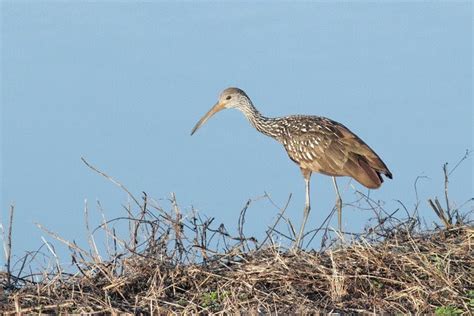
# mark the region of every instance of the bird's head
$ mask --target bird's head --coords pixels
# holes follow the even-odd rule
[[[244,91],[238,88],[231,87],[224,90],[220,95],[217,103],[199,120],[192,130],[191,135],[192,135],[212,116],[216,113],[224,109],[236,108],[239,109],[251,102],[249,98]]]

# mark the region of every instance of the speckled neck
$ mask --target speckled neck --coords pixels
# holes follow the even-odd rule
[[[240,103],[239,110],[244,114],[251,124],[253,126],[260,132],[268,136],[278,139],[282,133],[280,124],[276,124],[278,119],[274,118],[269,118],[264,116],[260,113],[249,99],[243,98]]]

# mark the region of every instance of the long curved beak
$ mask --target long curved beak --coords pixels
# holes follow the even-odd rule
[[[191,135],[193,135],[208,119],[216,113],[223,109],[224,109],[224,104],[218,103],[216,103],[197,123],[194,127],[191,132]]]

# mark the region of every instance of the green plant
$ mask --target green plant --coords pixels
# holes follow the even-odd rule
[[[202,294],[201,303],[202,301],[201,305],[206,308],[212,308],[210,309],[218,308],[219,306],[219,295],[217,291],[212,291],[210,292],[204,293]]]
[[[468,305],[470,310],[473,311],[474,311],[474,290],[469,290],[467,295],[469,299]]]
[[[435,314],[438,315],[460,315],[464,312],[462,310],[454,306],[448,305],[446,306],[439,307],[435,309]]]
[[[436,255],[431,255],[429,258],[434,264],[436,268],[437,269],[441,271],[444,269],[444,262],[442,258],[440,256]]]
[[[221,292],[215,291],[209,291],[211,292],[204,293],[202,294],[201,301],[201,306],[205,308],[209,308],[212,310],[218,310],[220,307],[221,301],[226,297],[228,297],[229,292],[225,291]]]
[[[371,281],[372,285],[379,289],[382,289],[384,287],[383,282],[382,284],[379,280],[375,279],[372,279]]]

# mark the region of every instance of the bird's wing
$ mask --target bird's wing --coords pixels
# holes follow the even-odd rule
[[[347,149],[349,154],[349,158],[357,162],[364,167],[366,165],[374,170],[379,173],[385,174],[387,177],[392,178],[392,175],[388,168],[382,160],[373,149],[368,146],[364,141],[346,127],[340,123],[334,122],[334,128],[338,130],[339,134],[337,141],[340,145]],[[336,144],[333,144],[334,147]]]
[[[308,169],[330,175],[340,175],[338,170],[341,170],[346,160],[342,146],[334,141],[343,135],[330,124],[326,124],[323,118],[319,117],[305,116],[293,116],[287,118],[286,126],[287,136],[282,142],[291,159],[298,163],[304,169]]]
[[[295,161],[304,167],[329,175],[351,175],[346,171],[357,166],[364,168],[368,167],[386,175],[391,178],[391,173],[377,154],[363,141],[346,127],[339,123],[323,117],[309,116],[296,116],[288,118],[287,130],[289,136],[287,140],[283,143],[291,159]]]

